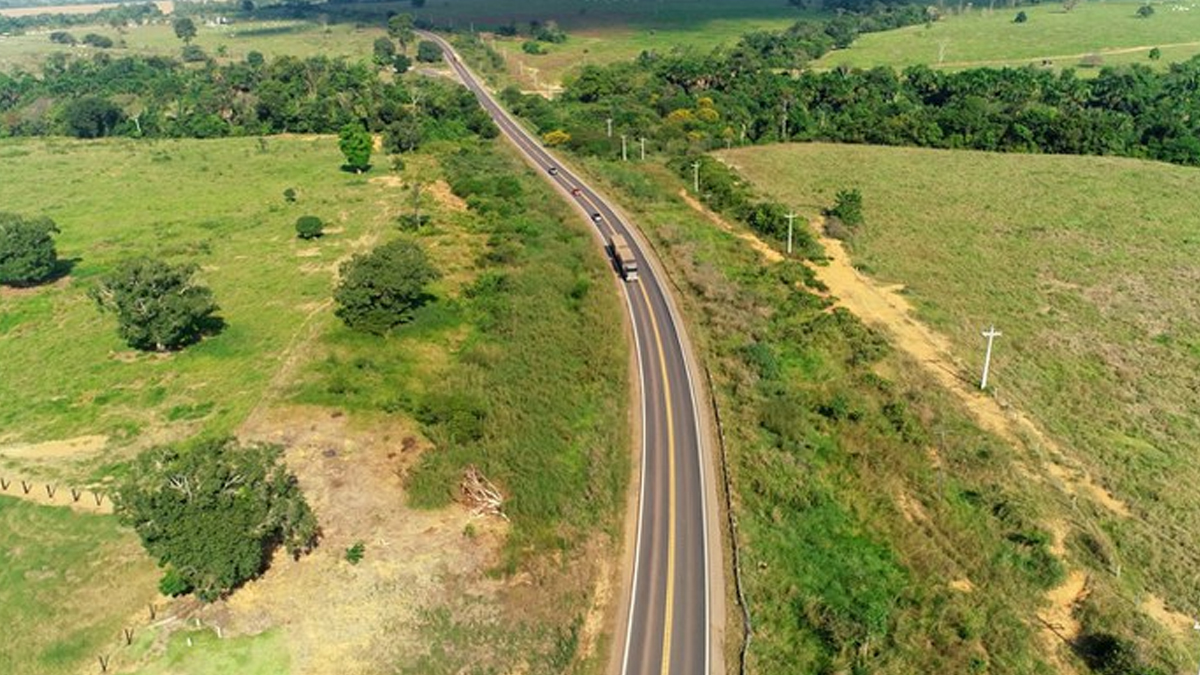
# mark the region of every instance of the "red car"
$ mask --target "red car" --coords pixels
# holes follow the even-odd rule
[[[574,187],[571,189],[571,193],[573,196],[577,196],[581,194],[581,190],[578,187]]]

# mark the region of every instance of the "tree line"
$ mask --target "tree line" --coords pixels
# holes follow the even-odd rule
[[[99,25],[103,24],[119,27],[132,24],[141,24],[163,19],[164,15],[156,5],[150,2],[142,4],[123,4],[104,8],[92,13],[64,14],[36,14],[24,16],[14,16],[0,15],[0,34],[22,34],[28,31],[86,25]]]
[[[650,147],[678,154],[740,144],[791,141],[819,141],[1015,152],[1127,156],[1200,166],[1200,56],[1158,72],[1140,64],[1102,68],[1094,79],[1080,78],[1073,68],[1057,72],[1038,67],[980,68],[948,73],[920,65],[898,71],[884,66],[867,70],[841,68],[824,73],[795,68],[833,39],[822,30],[812,52],[800,35],[812,35],[812,26],[799,24],[791,29],[770,35],[752,34],[733,47],[704,53],[681,51],[665,54],[645,52],[632,62],[588,66],[567,81],[561,98],[554,103],[510,89],[502,94],[508,105],[534,123],[542,133],[561,132],[556,139],[578,153],[610,156],[620,148],[606,132],[606,121],[611,118],[618,133],[645,137]]]
[[[210,60],[197,69],[172,58],[97,54],[90,58],[74,58],[58,53],[46,59],[41,76],[24,71],[0,75],[0,137],[62,134],[84,138],[109,136],[205,138],[293,133],[336,133],[350,123],[360,124],[372,132],[385,133],[395,148],[410,150],[431,139],[455,139],[474,134],[495,135],[490,119],[465,89],[433,78],[398,79],[389,83],[381,80],[374,64],[317,57],[302,59],[285,55],[269,61],[254,51],[245,60],[222,65]]]

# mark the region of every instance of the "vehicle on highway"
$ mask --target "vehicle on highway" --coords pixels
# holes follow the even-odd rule
[[[609,242],[610,252],[616,265],[625,281],[636,281],[638,277],[638,264],[632,250],[622,234],[613,234]]]
[[[574,196],[579,196],[581,193],[581,189],[578,187],[573,187],[571,190],[571,194]]]
[[[553,176],[554,176],[558,175],[559,169],[555,166],[550,166],[548,169],[548,173]]]
[[[602,217],[600,213],[596,212],[591,214],[591,218],[593,222],[598,224],[602,222]]]

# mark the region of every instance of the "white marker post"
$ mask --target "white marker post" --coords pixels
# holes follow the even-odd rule
[[[627,144],[627,137],[625,134],[621,134],[622,150],[622,161],[628,161]]]
[[[991,355],[992,354],[993,342],[995,338],[1001,336],[1001,332],[997,331],[993,325],[989,330],[983,332],[982,336],[987,338],[987,345],[985,359],[980,387],[982,390],[986,390],[989,372]]]
[[[787,217],[789,224],[788,228],[787,247],[787,253],[791,256],[793,249],[793,227],[794,221],[797,216],[794,212],[789,212],[786,217]]]
[[[694,191],[698,196],[700,192],[699,187],[699,170],[701,165],[699,161],[695,161],[692,165],[694,176]]]
[[[610,139],[613,135],[613,118],[606,118],[607,131],[607,135]]]

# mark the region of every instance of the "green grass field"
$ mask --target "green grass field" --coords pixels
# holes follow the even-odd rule
[[[1058,68],[1078,66],[1083,55],[1099,54],[1104,65],[1134,62],[1155,65],[1147,56],[1152,47],[1162,48],[1161,64],[1184,60],[1200,52],[1200,13],[1181,3],[1151,3],[1157,12],[1148,19],[1137,18],[1135,11],[1143,3],[1117,0],[1101,2],[1082,2],[1068,13],[1057,3],[1023,6],[1019,10],[1005,7],[990,12],[980,7],[963,14],[949,16],[927,28],[922,25],[861,36],[849,49],[832,52],[814,64],[819,68],[832,68],[843,65],[866,68],[882,65],[901,67],[918,64],[955,69],[978,66],[1041,64],[1047,58]],[[1018,10],[1027,13],[1028,21],[1020,24],[1012,22]]]
[[[120,528],[113,516],[80,515],[60,507],[37,506],[0,495],[0,625],[5,626],[0,652],[0,671],[12,675],[44,675],[78,672],[89,665],[94,668],[97,654],[113,654],[121,643],[121,630],[142,620],[145,604],[156,598],[157,569],[144,554],[134,534]]]
[[[138,675],[223,675],[227,673],[237,673],[241,675],[277,675],[288,672],[290,657],[281,630],[271,630],[256,636],[218,639],[214,631],[205,629],[197,631],[181,631],[171,635],[162,654],[149,665],[134,671]],[[134,643],[131,651],[148,651],[148,645]]]
[[[835,190],[855,186],[864,194],[866,225],[851,241],[855,263],[882,282],[904,284],[922,319],[953,340],[954,356],[973,370],[961,374],[970,380],[982,356],[981,329],[994,322],[1003,332],[992,367],[995,394],[1031,415],[1134,511],[1134,519],[1108,518],[1103,526],[1118,544],[1115,564],[1190,615],[1200,612],[1192,578],[1200,557],[1184,543],[1200,533],[1197,498],[1190,486],[1200,475],[1193,458],[1200,450],[1200,423],[1195,406],[1200,375],[1200,303],[1195,292],[1200,254],[1200,170],[1125,159],[1016,155],[850,146],[796,145],[721,153],[765,192],[811,216],[832,202]]]
[[[121,141],[11,140],[0,143],[0,156],[11,171],[0,186],[0,200],[7,210],[53,217],[63,231],[57,240],[61,257],[78,260],[68,280],[53,286],[0,294],[0,348],[5,353],[6,375],[0,383],[0,399],[23,402],[0,411],[0,434],[15,440],[38,441],[96,432],[124,439],[170,427],[176,437],[186,429],[230,433],[262,398],[305,321],[332,322],[328,303],[335,261],[375,239],[390,223],[387,201],[397,189],[339,171],[342,159],[333,138],[269,138],[262,147],[256,139],[209,141]],[[99,313],[85,292],[94,279],[124,257],[154,255],[201,266],[197,279],[211,286],[228,326],[224,332],[182,352],[164,356],[133,353],[117,338],[113,317]],[[325,219],[335,231],[313,244],[296,240],[293,226],[296,217],[310,213]],[[282,192],[291,186],[300,193],[296,204],[285,203]]]
[[[304,57],[321,55],[356,60],[369,57],[375,39],[385,34],[381,23],[376,27],[365,27],[350,23],[322,23],[314,21],[279,20],[275,21],[249,21],[220,26],[208,26],[197,20],[198,33],[193,43],[218,60],[241,60],[251,51],[258,51],[269,57],[285,55]],[[0,38],[0,71],[11,71],[18,68],[35,72],[47,56],[56,52],[87,56],[102,51],[116,57],[128,55],[163,55],[178,58],[184,43],[175,36],[170,23],[128,27],[122,33],[108,26],[77,26],[66,29],[78,39],[89,33],[97,33],[111,38],[117,46],[108,50],[97,50],[85,47],[68,47],[50,42],[45,31]]]

